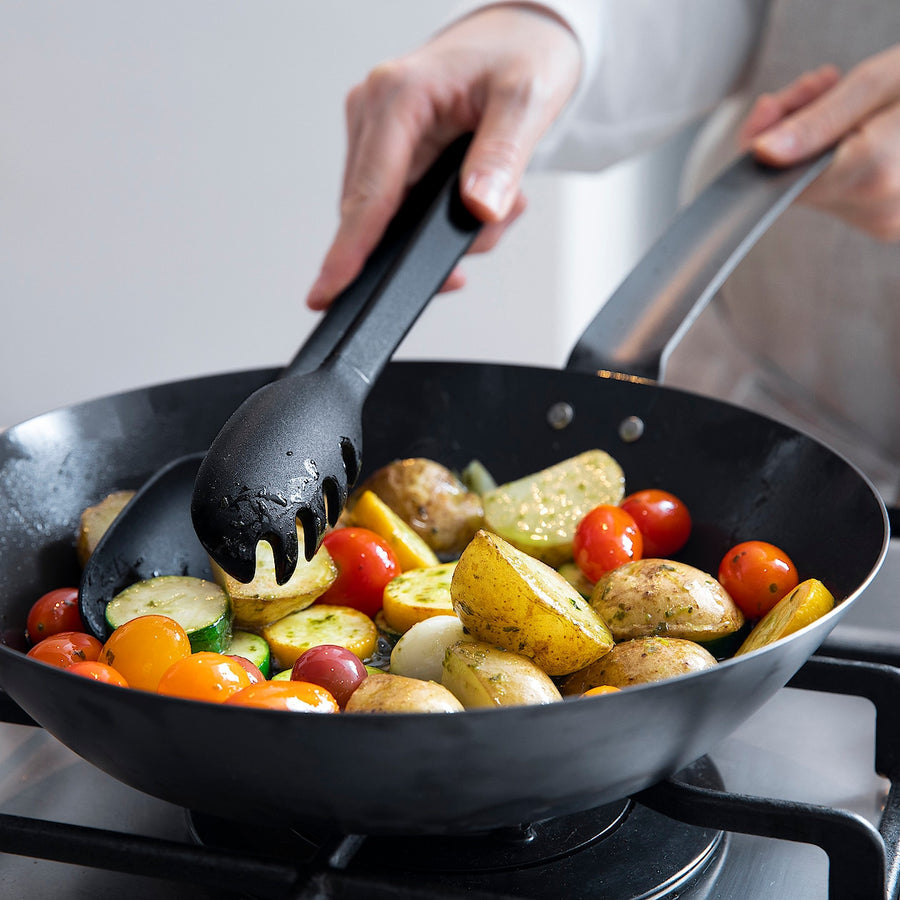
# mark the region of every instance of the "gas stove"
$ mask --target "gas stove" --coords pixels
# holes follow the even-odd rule
[[[895,852],[900,838],[892,784],[875,770],[900,778],[900,719],[895,711],[900,683],[900,637],[900,607],[893,587],[900,583],[900,543],[894,541],[881,573],[844,619],[823,648],[788,685],[708,755],[674,777],[620,804],[487,836],[440,838],[381,838],[268,829],[264,822],[249,828],[190,812],[132,790],[86,763],[10,706],[0,729],[0,883],[7,898],[43,896],[141,900],[228,897],[413,899],[426,898],[639,898],[805,900],[884,897],[885,870],[890,897],[898,896]]]

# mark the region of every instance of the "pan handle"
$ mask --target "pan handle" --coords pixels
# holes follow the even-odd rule
[[[604,304],[575,345],[565,366],[571,371],[607,371],[662,381],[667,356],[744,256],[785,209],[829,165],[834,151],[829,151],[811,161],[785,169],[763,165],[748,154],[738,159],[676,216],[668,228]]]

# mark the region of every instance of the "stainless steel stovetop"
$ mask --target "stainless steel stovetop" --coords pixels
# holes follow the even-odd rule
[[[730,791],[839,807],[853,811],[877,825],[888,784],[873,772],[874,708],[865,699],[785,688],[710,754]],[[186,842],[190,839],[184,810],[134,791],[89,765],[39,728],[0,723],[0,812]],[[739,834],[728,834],[722,870],[706,896],[714,900],[752,897],[756,900],[820,900],[827,896],[828,860],[823,850],[810,845]],[[161,879],[121,874],[86,865],[73,865],[0,854],[0,893],[7,899],[38,897],[147,900],[203,899],[222,895],[178,883],[176,873],[161,872]],[[900,542],[894,541],[883,569],[835,632],[835,637],[859,637],[859,630],[900,643],[900,602],[894,588],[900,584]]]

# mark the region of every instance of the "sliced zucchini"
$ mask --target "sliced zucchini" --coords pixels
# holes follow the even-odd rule
[[[450,592],[450,585],[456,565],[456,561],[426,568],[412,569],[393,578],[385,587],[383,594],[383,612],[386,623],[397,632],[404,633],[416,623],[435,615],[455,615]]]
[[[225,652],[232,639],[232,611],[228,596],[221,587],[209,581],[189,576],[161,576],[135,583],[114,597],[107,605],[105,615],[107,624],[112,630],[139,616],[148,615],[164,615],[177,621],[187,632],[193,651]]]
[[[95,505],[86,508],[81,514],[76,546],[76,555],[79,563],[83,568],[97,544],[112,522],[134,495],[134,490],[115,491],[108,495]]]
[[[359,611],[348,606],[318,604],[291,614],[263,629],[263,634],[279,667],[289,668],[305,650],[321,644],[332,644],[344,647],[354,653],[362,660],[369,658],[377,648],[378,630],[371,618]]]
[[[265,678],[269,678],[271,670],[271,655],[269,646],[262,636],[247,631],[237,630],[233,632],[231,643],[228,648],[227,653],[231,655],[239,655],[249,660],[259,668]]]
[[[573,558],[572,542],[577,525],[587,512],[601,504],[618,504],[624,496],[624,474],[618,463],[606,451],[590,450],[529,476],[503,485],[483,495],[485,528],[499,535],[518,549],[555,567]]]
[[[497,484],[490,472],[487,469],[479,460],[472,460],[463,470],[460,475],[460,479],[467,489],[479,495],[483,495],[492,490],[496,489]]]
[[[292,673],[292,668],[288,668],[280,671],[276,674],[272,676],[270,680],[277,681],[290,681]]]
[[[271,546],[262,540],[257,546],[256,574],[251,582],[243,583],[229,575],[211,559],[210,563],[215,581],[222,586],[231,598],[236,626],[254,630],[278,620],[295,611],[308,607],[331,586],[337,576],[337,569],[326,549],[322,546],[310,561],[306,561],[301,554],[294,572],[286,584],[278,585],[275,575],[274,558]],[[302,535],[298,529],[298,539],[303,547]]]

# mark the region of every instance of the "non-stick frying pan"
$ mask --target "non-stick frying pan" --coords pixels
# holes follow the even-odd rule
[[[411,362],[389,364],[367,402],[364,419],[367,470],[399,456],[428,456],[458,469],[476,457],[499,479],[514,479],[592,447],[604,448],[620,461],[630,490],[658,485],[674,492],[689,504],[695,525],[681,558],[711,572],[727,548],[741,539],[764,538],[789,550],[802,575],[821,578],[841,602],[829,615],[783,641],[710,670],[609,695],[542,706],[469,711],[450,715],[314,715],[217,706],[122,689],[75,677],[0,645],[0,684],[35,720],[84,758],[131,786],[183,806],[249,821],[304,823],[354,832],[443,833],[491,829],[593,807],[641,790],[698,758],[747,718],[794,674],[874,577],[887,549],[887,519],[883,504],[868,481],[852,465],[813,439],[755,413],[635,378],[595,374],[624,360],[605,363],[590,348],[592,327],[564,371],[490,364]],[[124,393],[40,416],[6,431],[0,441],[0,629],[21,630],[33,599],[48,589],[79,582],[73,541],[80,511],[113,489],[134,488],[176,456],[204,450],[241,399],[276,375],[269,369],[207,377]],[[646,330],[629,344],[643,349],[653,343]],[[659,297],[650,317],[661,320]]]

